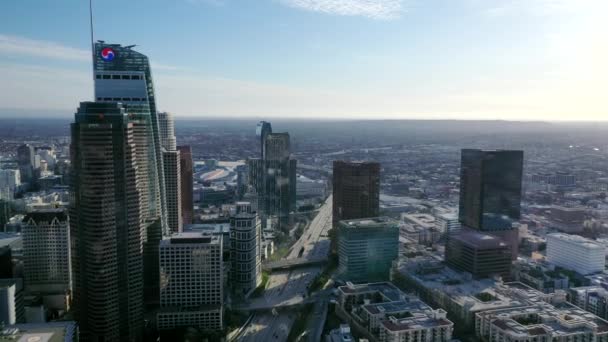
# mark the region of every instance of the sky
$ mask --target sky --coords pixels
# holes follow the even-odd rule
[[[284,118],[410,119],[608,120],[608,22],[606,18],[608,1],[602,0],[128,0],[94,0],[94,38],[124,45],[137,44],[136,50],[150,56],[159,109],[172,112],[177,116]],[[0,115],[25,112],[46,115],[72,116],[80,102],[93,99],[88,0],[20,1],[0,1]]]

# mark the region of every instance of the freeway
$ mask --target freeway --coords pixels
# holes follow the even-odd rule
[[[251,300],[247,305],[251,309],[268,307],[297,305],[310,301],[306,299],[307,287],[321,271],[322,267],[318,265],[303,267],[297,269],[275,272],[271,274],[265,291],[262,297]],[[285,260],[301,258],[318,259],[328,256],[330,249],[330,244],[327,232],[331,227],[332,221],[332,196],[329,196],[311,223],[309,227],[292,247]],[[257,313],[240,336],[238,341],[286,341],[290,330],[296,318],[295,313],[278,312],[276,316],[269,313]]]

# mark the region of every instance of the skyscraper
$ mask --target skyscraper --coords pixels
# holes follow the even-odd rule
[[[160,135],[161,147],[168,151],[176,151],[176,141],[174,124],[174,120],[172,114],[165,112],[159,112],[158,116],[160,131]]]
[[[291,157],[290,137],[288,133],[273,133],[269,122],[262,121],[257,125],[256,134],[260,138],[261,150],[261,158],[253,158],[248,160],[249,173],[248,180],[255,190],[258,196],[258,208],[262,216],[274,216],[278,218],[279,226],[284,229],[288,228],[289,220],[289,213],[296,209],[296,174],[297,160]]]
[[[168,151],[164,150],[162,154],[164,159],[163,163],[165,170],[165,180],[167,203],[167,222],[170,230],[174,233],[182,231],[183,227],[182,223],[181,188],[181,171],[180,152],[176,150]]]
[[[333,227],[337,229],[339,221],[345,220],[375,217],[379,216],[379,198],[380,176],[380,164],[375,162],[356,162],[334,161],[333,166]]]
[[[461,153],[461,172],[459,212],[459,220],[463,227],[486,232],[501,238],[511,246],[513,260],[517,257],[518,249],[518,230],[513,224],[517,222],[520,217],[523,163],[523,151],[509,150],[491,150],[463,149]]]
[[[289,213],[294,208],[295,193],[292,193],[291,181],[295,179],[295,160],[290,158],[290,138],[288,133],[270,133],[266,135],[265,146],[265,155],[264,164],[266,172],[264,174],[264,213],[278,217],[280,227],[285,228],[289,225]]]
[[[261,151],[260,157],[261,159],[265,159],[265,144],[266,138],[268,134],[272,133],[272,127],[270,122],[262,121],[260,121],[257,126],[256,129],[256,136],[258,136],[260,140],[260,153]]]
[[[232,264],[230,272],[230,282],[234,291],[239,295],[246,295],[255,289],[261,282],[261,223],[257,214],[252,211],[250,202],[237,202],[237,213],[230,220],[231,225],[230,234],[230,238],[231,254],[230,259]]]
[[[508,230],[512,229],[512,224],[520,219],[520,208],[523,165],[523,151],[505,150],[494,150],[488,151],[473,149],[463,149],[461,153],[461,171],[459,213],[459,219],[462,225],[476,230],[487,231]]]
[[[160,131],[160,137],[163,159],[165,183],[165,187],[167,215],[167,223],[169,228],[173,233],[182,231],[181,180],[181,174],[180,169],[181,165],[180,158],[180,153],[176,148],[176,142],[173,117],[170,113],[164,112],[159,112],[158,116]]]
[[[119,103],[83,102],[80,106],[71,127],[71,143],[72,183],[70,189],[70,209],[69,213],[73,271],[74,317],[78,322],[81,336],[84,341],[141,341],[143,324],[143,244],[146,237],[144,216],[142,212],[141,195],[145,186],[140,180],[134,136],[134,124],[130,122],[124,107]]]
[[[23,261],[25,286],[28,292],[63,295],[71,291],[72,285],[70,241],[68,218],[67,212],[63,209],[51,209],[47,210],[38,210],[28,213],[24,218],[22,227],[23,245]]]
[[[94,61],[95,97],[97,102],[120,102],[132,108],[139,106],[137,118],[140,128],[136,127],[136,131],[142,131],[140,135],[146,135],[148,153],[145,154],[148,159],[148,183],[150,187],[147,200],[151,209],[155,209],[160,213],[161,225],[164,232],[168,233],[164,172],[159,122],[152,75],[148,57],[132,49],[133,46],[122,46],[118,44],[108,44],[99,40],[95,45]]]
[[[145,292],[146,303],[150,308],[158,305],[159,298],[158,247],[163,235],[169,234],[166,191],[164,171],[164,158],[162,152],[161,138],[153,80],[148,57],[132,49],[133,46],[122,46],[118,44],[110,44],[100,41],[95,44],[94,63],[95,97],[98,102],[121,102],[128,108],[129,116],[129,121],[133,123],[133,135],[138,163],[139,178],[145,188],[141,199],[146,225],[146,240],[144,244]]]
[[[18,147],[17,152],[17,160],[20,173],[22,181],[26,182],[31,184],[34,179],[35,175],[34,169],[35,161],[35,152],[33,146],[25,144]]]
[[[180,169],[181,195],[182,217],[182,221],[183,225],[192,224],[193,216],[193,172],[194,172],[191,146],[178,146],[177,148],[180,153]]]

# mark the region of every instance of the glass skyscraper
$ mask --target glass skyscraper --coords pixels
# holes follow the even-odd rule
[[[147,145],[152,153],[147,154],[149,168],[148,173],[148,180],[152,187],[148,197],[150,210],[155,210],[160,213],[161,224],[164,232],[167,233],[167,211],[163,162],[159,123],[152,75],[148,57],[132,49],[133,46],[122,46],[118,44],[108,44],[99,40],[95,45],[95,52],[94,57],[95,99],[99,102],[121,102],[131,108],[135,105],[139,107],[137,120],[140,124],[146,126],[149,141]]]
[[[341,278],[347,281],[360,282],[372,282],[389,280],[392,263],[398,256],[399,234],[399,227],[398,223],[386,217],[360,219],[339,221],[338,229],[338,250],[339,260],[338,273]]]
[[[511,230],[513,223],[519,220],[520,216],[523,162],[523,151],[507,150],[493,150],[463,149],[461,155],[461,174],[459,212],[459,220],[464,226],[477,230],[488,231]]]

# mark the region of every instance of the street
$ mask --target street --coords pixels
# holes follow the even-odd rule
[[[307,287],[322,270],[322,266],[311,266],[292,270],[275,272],[271,274],[264,295],[251,301],[251,307],[264,307],[302,303],[307,293]],[[299,258],[300,250],[304,249],[301,256],[307,258],[314,258],[328,255],[330,250],[330,242],[326,232],[331,228],[332,220],[332,196],[329,196],[311,223],[309,227],[294,244],[286,258],[291,259]],[[279,313],[276,317],[271,314],[256,314],[242,334],[238,341],[286,341],[295,319],[295,314]]]

